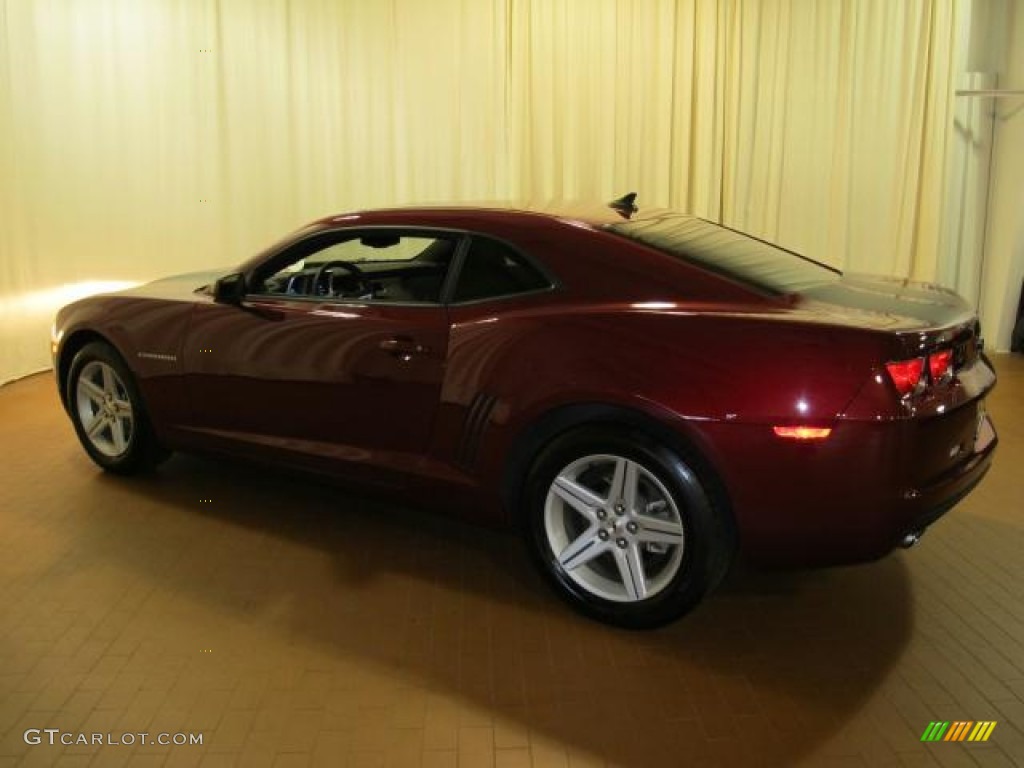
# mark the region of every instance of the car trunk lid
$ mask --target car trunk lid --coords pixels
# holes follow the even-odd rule
[[[903,279],[851,274],[844,274],[840,279],[805,289],[800,293],[801,305],[817,305],[822,309],[836,311],[851,316],[855,323],[882,330],[893,330],[901,332],[925,331],[967,324],[973,321],[975,313],[970,305],[955,292],[937,285]]]
[[[872,330],[892,332],[897,345],[896,351],[908,357],[926,354],[940,347],[952,347],[955,369],[970,365],[981,350],[982,345],[976,313],[969,303],[953,291],[937,285],[903,279],[853,274],[844,274],[839,280],[803,290],[795,301],[801,309],[826,316],[841,318],[844,324]]]

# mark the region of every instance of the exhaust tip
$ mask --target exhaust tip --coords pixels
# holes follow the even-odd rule
[[[900,542],[900,546],[905,549],[909,549],[915,546],[919,543],[924,532],[923,529],[908,533],[904,535]]]

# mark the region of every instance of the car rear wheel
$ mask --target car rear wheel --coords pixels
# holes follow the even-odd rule
[[[130,474],[156,466],[169,455],[155,438],[139,392],[130,371],[113,347],[101,342],[93,342],[83,347],[74,357],[68,378],[66,391],[68,407],[78,437],[92,460],[105,470],[122,474]]]
[[[640,434],[604,428],[580,430],[562,437],[544,451],[535,464],[528,483],[528,540],[542,571],[571,605],[593,618],[615,625],[636,628],[657,627],[680,617],[696,605],[726,574],[734,548],[734,538],[723,504],[717,499],[708,477],[702,478],[696,463]]]

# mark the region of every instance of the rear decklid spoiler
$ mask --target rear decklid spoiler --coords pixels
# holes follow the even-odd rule
[[[798,302],[803,309],[826,314],[836,313],[843,316],[846,322],[866,329],[892,332],[899,348],[897,354],[906,358],[918,356],[940,347],[952,347],[954,352],[954,366],[959,369],[972,363],[983,348],[976,312],[970,304],[955,292],[938,285],[901,279],[852,274],[844,274],[840,280],[801,291]]]
[[[844,274],[841,279],[809,288],[800,292],[804,301],[831,305],[845,312],[854,312],[869,327],[900,332],[925,331],[962,325],[973,322],[975,315],[974,308],[955,292],[937,285],[901,279],[851,274]]]

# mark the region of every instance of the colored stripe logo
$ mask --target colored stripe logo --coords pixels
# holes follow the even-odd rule
[[[955,742],[980,742],[987,741],[991,735],[996,725],[996,721],[931,721],[920,738],[922,742],[936,742],[940,741]]]

